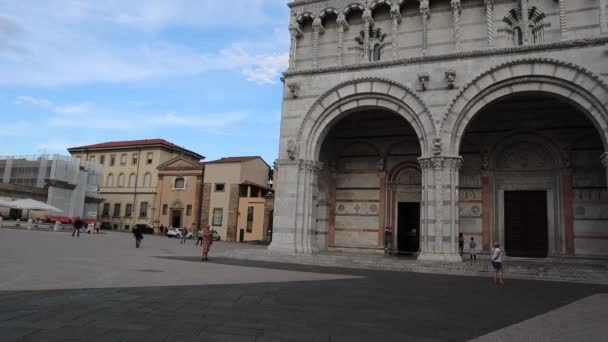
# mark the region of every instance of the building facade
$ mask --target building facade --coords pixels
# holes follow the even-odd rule
[[[69,148],[71,155],[83,161],[96,162],[103,166],[103,174],[99,194],[105,200],[100,205],[99,212],[101,221],[110,223],[114,229],[128,229],[135,224],[147,224],[151,226],[159,226],[156,203],[157,197],[159,174],[158,166],[178,156],[198,162],[205,157],[162,139],[109,142],[91,145]]]
[[[272,189],[266,186],[247,181],[240,184],[238,212],[237,219],[237,241],[269,241],[271,237],[271,221],[269,221],[273,214],[274,202],[274,195]]]
[[[80,217],[95,219],[97,215],[97,209],[100,199],[97,192],[101,179],[102,168],[99,164],[92,162],[81,163],[77,158],[57,155],[38,155],[36,156],[14,156],[0,157],[0,197],[8,200],[17,199],[32,199],[40,201],[62,210],[62,213],[52,213],[53,216],[60,216],[73,218]],[[3,217],[20,218],[26,214],[18,209],[11,210],[2,208],[0,213]],[[29,217],[44,219],[48,214],[44,212],[33,212]]]
[[[502,243],[508,255],[526,257],[569,256],[608,256],[608,198],[607,191],[608,143],[608,5],[606,0],[571,1],[539,0],[372,0],[300,0],[289,3],[291,43],[289,68],[285,73],[273,240],[268,250],[277,253],[313,253],[326,250],[380,251],[386,241],[397,251],[415,253],[422,260],[459,261],[457,242],[459,233],[476,240],[485,252],[495,243]],[[384,227],[389,227],[393,234],[385,241]]]
[[[205,163],[205,169],[203,197],[202,222],[210,225],[212,229],[217,230],[222,240],[229,241],[239,241],[237,237],[239,216],[239,199],[242,193],[242,188],[248,184],[268,184],[270,168],[260,156],[245,156],[243,157],[228,157]]]

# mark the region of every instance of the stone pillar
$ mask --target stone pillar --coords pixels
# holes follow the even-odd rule
[[[522,16],[522,24],[523,28],[522,29],[523,39],[524,45],[530,44],[529,43],[529,33],[530,35],[529,28],[528,6],[528,0],[520,0],[520,5]]]
[[[460,25],[461,5],[461,1],[459,0],[452,0],[451,3],[452,8],[453,12],[454,37],[454,47],[456,51],[460,51],[461,47],[461,38]]]
[[[298,37],[300,37],[302,32],[301,31],[299,27],[299,24],[295,24],[290,27],[291,44],[290,45],[289,67],[291,69],[292,69],[296,67],[296,59],[297,41]]]
[[[482,246],[483,250],[490,250],[492,246],[492,200],[491,177],[487,172],[482,175]]]
[[[312,63],[314,68],[317,68],[319,65],[318,61],[319,55],[318,57],[319,49],[319,38],[320,34],[324,32],[324,29],[322,25],[322,20],[320,17],[316,17],[313,21],[312,25],[313,29],[313,36],[312,59]]]
[[[422,55],[424,56],[428,55],[428,20],[430,16],[430,9],[428,0],[420,0],[420,10],[422,18]]]
[[[565,246],[565,254],[570,256],[574,255],[575,251],[574,240],[574,227],[573,196],[574,198],[573,189],[573,178],[571,172],[569,172],[563,175],[562,180],[563,199],[564,225],[565,230],[564,234]],[[557,247],[556,250],[560,250]]]
[[[392,42],[393,58],[398,60],[399,55],[397,38],[398,40],[398,32],[399,24],[402,18],[401,15],[400,6],[396,3],[394,3],[391,8],[392,28]]]
[[[566,15],[565,0],[559,0],[559,10],[560,24],[561,40],[565,40],[568,39],[567,19]]]
[[[276,192],[275,203],[273,237],[272,243],[268,248],[269,253],[284,253],[288,254],[303,253],[307,254],[318,252],[316,232],[318,189],[317,181],[319,172],[322,168],[322,164],[318,162],[309,160],[277,160],[276,164],[279,171],[278,187]]]
[[[608,0],[600,0],[600,9],[599,13],[600,17],[600,32],[604,34],[608,33]]]
[[[602,154],[601,159],[602,163],[607,170],[607,175],[606,173],[607,179],[607,188],[608,186],[608,152]]]
[[[337,46],[338,50],[337,59],[337,64],[339,65],[343,65],[344,45],[344,34],[345,30],[348,30],[349,26],[346,20],[344,13],[341,12],[338,16],[337,20],[338,38]]]
[[[4,167],[4,172],[2,175],[2,182],[7,184],[10,183],[10,179],[12,170],[13,161],[13,157],[10,157],[10,158],[6,160],[5,169]]]
[[[363,46],[364,52],[363,56],[364,58],[364,62],[370,62],[370,30],[374,23],[373,20],[371,8],[367,7],[364,11],[362,18],[364,23],[364,42]]]
[[[379,183],[380,187],[379,196],[379,204],[378,209],[379,219],[378,242],[378,246],[381,247],[384,245],[384,228],[386,225],[386,206],[385,202],[387,193],[386,184],[386,172],[379,172]]]
[[[461,262],[462,260],[458,253],[458,231],[459,209],[458,198],[459,170],[462,164],[462,158],[456,157],[437,156],[428,158],[419,158],[422,171],[422,181],[421,240],[421,252],[417,260],[446,261]]]
[[[486,31],[488,47],[494,47],[495,38],[494,23],[494,0],[485,0],[486,23]]]

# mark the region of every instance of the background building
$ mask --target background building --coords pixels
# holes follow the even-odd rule
[[[103,175],[99,194],[104,200],[100,208],[100,216],[102,221],[111,223],[114,229],[129,229],[133,224],[142,223],[153,226],[160,225],[154,218],[158,218],[156,210],[159,173],[158,166],[178,156],[197,162],[201,160],[203,156],[162,139],[109,142],[91,145],[69,148],[68,151],[75,157],[79,158],[83,161],[97,162],[103,166]]]
[[[272,219],[274,204],[274,194],[272,189],[266,186],[247,181],[239,184],[239,200],[237,222],[237,236],[236,241],[269,241],[271,238]]]
[[[274,252],[309,253],[325,250],[351,250],[381,252],[384,241],[384,227],[391,227],[394,233],[391,242],[397,251],[417,254],[419,259],[459,261],[457,242],[459,232],[476,239],[482,249],[488,252],[495,241],[503,245],[508,256],[535,257],[560,256],[608,256],[608,201],[606,169],[608,165],[608,64],[606,60],[608,37],[608,3],[603,0],[576,1],[532,0],[430,0],[416,1],[390,0],[299,0],[290,3],[291,60],[285,75],[273,241],[269,249]]]
[[[0,197],[7,199],[25,199],[29,198],[43,202],[62,210],[62,213],[53,213],[54,216],[97,218],[97,205],[101,200],[97,193],[101,179],[102,169],[100,165],[92,161],[81,163],[79,159],[67,156],[51,155],[40,155],[36,156],[12,156],[0,157]],[[15,209],[11,210],[4,208],[0,208],[0,212],[3,217],[21,218],[25,213]],[[32,212],[29,217],[45,219],[46,213],[36,213]]]
[[[243,188],[248,188],[247,184],[255,185],[259,188],[268,183],[270,168],[260,156],[246,156],[244,157],[229,157],[205,163],[205,170],[203,200],[202,222],[207,223],[220,234],[222,240],[231,241],[237,241],[237,225],[239,218],[239,197]]]

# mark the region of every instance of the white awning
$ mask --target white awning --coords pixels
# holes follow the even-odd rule
[[[24,210],[45,211],[60,212],[64,211],[60,209],[42,202],[31,199],[20,199],[9,203],[13,205],[13,208],[23,209]]]

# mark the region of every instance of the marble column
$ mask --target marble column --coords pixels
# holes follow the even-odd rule
[[[462,262],[458,252],[459,192],[459,171],[462,164],[462,158],[458,157],[436,156],[438,157],[419,158],[422,171],[421,235],[419,260]]]
[[[308,254],[318,252],[317,240],[316,238],[318,189],[318,175],[322,167],[321,163],[310,160],[277,160],[276,164],[279,171],[278,187],[276,191],[274,216],[273,239],[271,244],[268,248],[268,253],[279,253],[290,254],[301,253]]]
[[[607,172],[606,171],[607,181],[607,187],[608,185],[608,152],[604,153],[603,153],[601,157],[601,161],[604,166],[605,167]]]
[[[322,20],[320,17],[316,17],[313,21],[312,25],[313,29],[313,37],[312,58],[312,62],[313,68],[317,68],[319,65],[319,38],[320,34],[324,32],[324,29],[322,25]]]
[[[523,28],[522,29],[523,39],[524,45],[528,45],[529,43],[529,33],[530,35],[529,25],[528,0],[520,0],[520,4],[522,19],[522,24]]]
[[[363,54],[364,62],[370,62],[370,30],[374,23],[371,10],[368,6],[364,11],[362,17],[364,25],[364,39]]]
[[[605,34],[608,33],[608,0],[600,0],[600,9],[599,13],[600,17],[600,29],[601,33]]]
[[[486,251],[490,250],[492,246],[492,199],[491,178],[490,173],[486,171],[483,171],[482,180],[482,249]]]
[[[398,45],[398,35],[399,23],[401,22],[402,18],[399,4],[394,3],[391,8],[392,28],[392,40],[391,45],[392,43],[393,58],[397,60],[399,56]]]
[[[486,29],[487,41],[489,48],[494,47],[495,40],[494,21],[494,0],[485,0],[486,24]]]
[[[422,55],[424,56],[428,55],[428,20],[430,16],[430,9],[428,0],[420,0],[420,11],[422,19]]]
[[[296,67],[296,60],[297,40],[302,34],[302,32],[300,28],[299,29],[299,24],[295,24],[290,27],[290,34],[291,38],[290,49],[289,64],[289,68],[292,69]]]
[[[574,221],[573,198],[574,197],[573,190],[573,179],[571,170],[567,170],[562,177],[562,187],[564,222],[564,230],[565,254],[571,256],[575,254],[574,235]],[[560,250],[560,248],[556,248],[556,250]]]
[[[348,24],[346,19],[344,13],[341,12],[338,16],[337,20],[338,38],[337,46],[338,50],[337,59],[337,64],[339,65],[343,65],[344,47],[344,32],[349,29],[349,24]]]
[[[456,51],[460,51],[461,47],[461,36],[460,25],[461,5],[461,1],[459,0],[452,0],[451,3],[453,14],[454,36],[454,47]]]
[[[567,40],[568,38],[568,32],[567,23],[566,10],[565,5],[566,7],[566,0],[559,0],[559,10],[560,24],[561,40]]]

